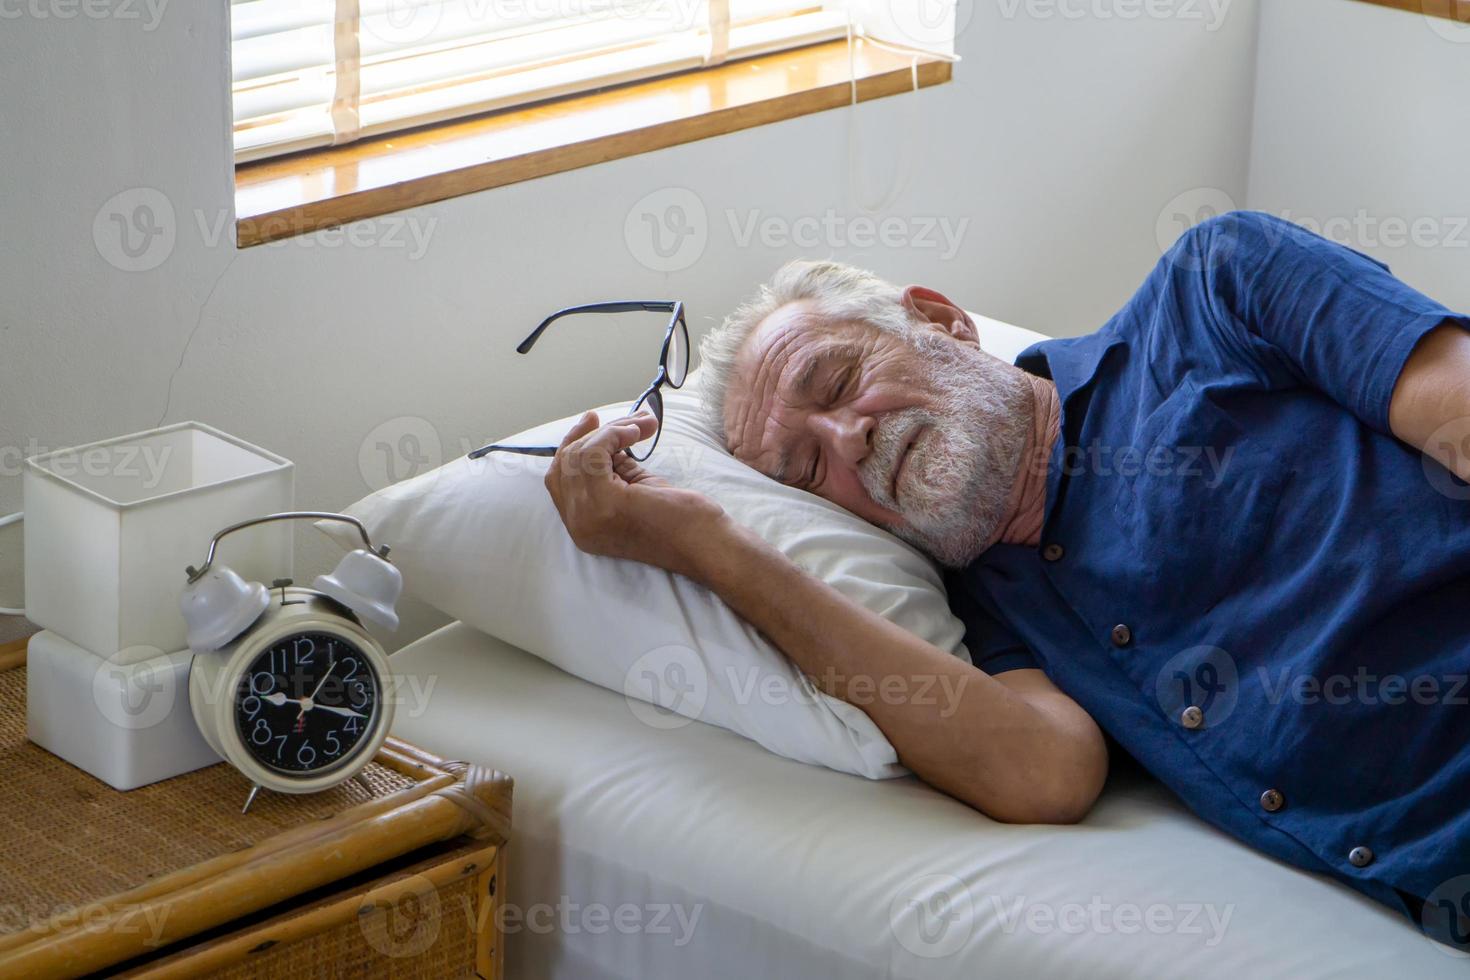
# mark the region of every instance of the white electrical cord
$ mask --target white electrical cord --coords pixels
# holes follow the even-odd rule
[[[17,512],[0,518],[0,528],[22,521],[24,516],[24,512]],[[16,608],[0,607],[0,615],[19,616],[26,614],[24,608]]]
[[[954,63],[962,59],[957,55],[926,49],[895,45],[882,41],[867,34],[860,23],[854,21],[850,4],[845,6],[850,95],[850,107],[848,121],[848,161],[849,191],[857,208],[871,216],[886,211],[897,201],[909,184],[912,171],[914,148],[922,121],[917,105],[911,106],[909,120],[910,138],[901,141],[901,157],[896,167],[893,182],[886,195],[873,204],[864,203],[859,166],[860,153],[856,107],[859,101],[856,65],[856,41],[860,39],[869,44],[892,53],[909,56],[913,93],[919,91],[918,62],[921,57],[936,58]]]

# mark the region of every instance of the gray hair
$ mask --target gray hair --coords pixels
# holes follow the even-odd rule
[[[738,356],[754,329],[767,317],[780,308],[794,302],[807,302],[813,315],[825,320],[864,322],[888,333],[908,337],[913,320],[910,310],[902,303],[903,290],[865,270],[832,261],[795,260],[784,264],[754,296],[731,312],[720,326],[709,332],[700,343],[701,363],[700,393],[707,419],[723,438],[726,396]]]

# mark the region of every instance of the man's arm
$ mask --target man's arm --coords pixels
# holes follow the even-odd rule
[[[1065,823],[1082,819],[1100,793],[1108,764],[1103,739],[1093,720],[1037,670],[1016,670],[992,677],[856,603],[806,573],[750,531],[727,518],[716,530],[695,577],[756,626],[827,693],[864,709],[895,747],[903,764],[932,785],[1001,821]]]
[[[619,450],[652,433],[652,417],[619,420],[601,428],[589,412],[566,437],[545,480],[572,539],[586,552],[640,560],[689,577],[711,589],[745,619],[757,627],[825,692],[864,709],[897,750],[901,761],[923,780],[996,819],[1009,822],[1065,823],[1080,820],[1095,802],[1107,774],[1107,754],[1101,733],[1090,717],[1037,670],[1013,670],[995,678],[911,634],[810,576],[703,496],[654,478]]]
[[[1203,275],[1212,315],[1201,319],[1201,326],[1217,335],[1220,351],[1252,354],[1263,372],[1279,384],[1291,376],[1316,388],[1376,430],[1394,435],[1450,465],[1444,445],[1428,445],[1439,426],[1468,414],[1463,382],[1455,373],[1464,371],[1463,349],[1453,330],[1470,327],[1470,320],[1395,278],[1385,265],[1274,216],[1253,212],[1231,212],[1196,225],[1161,265],[1170,276],[1190,282]],[[1462,463],[1450,467],[1463,476]]]
[[[1406,362],[1397,382],[1390,404],[1389,421],[1391,430],[1396,437],[1434,458],[1463,480],[1470,481],[1470,333],[1457,324],[1447,323],[1425,335]]]

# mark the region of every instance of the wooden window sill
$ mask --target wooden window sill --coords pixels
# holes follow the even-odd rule
[[[237,245],[243,248],[525,180],[846,105],[851,99],[847,42],[835,41],[679,74],[326,149],[238,166],[236,173]],[[858,41],[853,57],[859,101],[911,91],[913,59]],[[949,61],[921,56],[916,69],[920,88],[945,82],[952,76]]]
[[[1470,0],[1361,0],[1365,2],[1425,15],[1455,20],[1461,23],[1470,24]]]

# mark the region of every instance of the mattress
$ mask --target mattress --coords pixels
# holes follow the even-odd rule
[[[1075,827],[1000,825],[912,779],[870,781],[781,759],[733,733],[656,711],[591,685],[464,624],[452,624],[402,649],[391,660],[403,682],[394,733],[447,757],[494,766],[515,777],[514,828],[508,856],[507,975],[518,980],[708,978],[1141,978],[1465,977],[1466,960],[1418,934],[1407,922],[1349,889],[1252,852],[1196,819],[1145,773],[1116,772],[1091,816]]]

